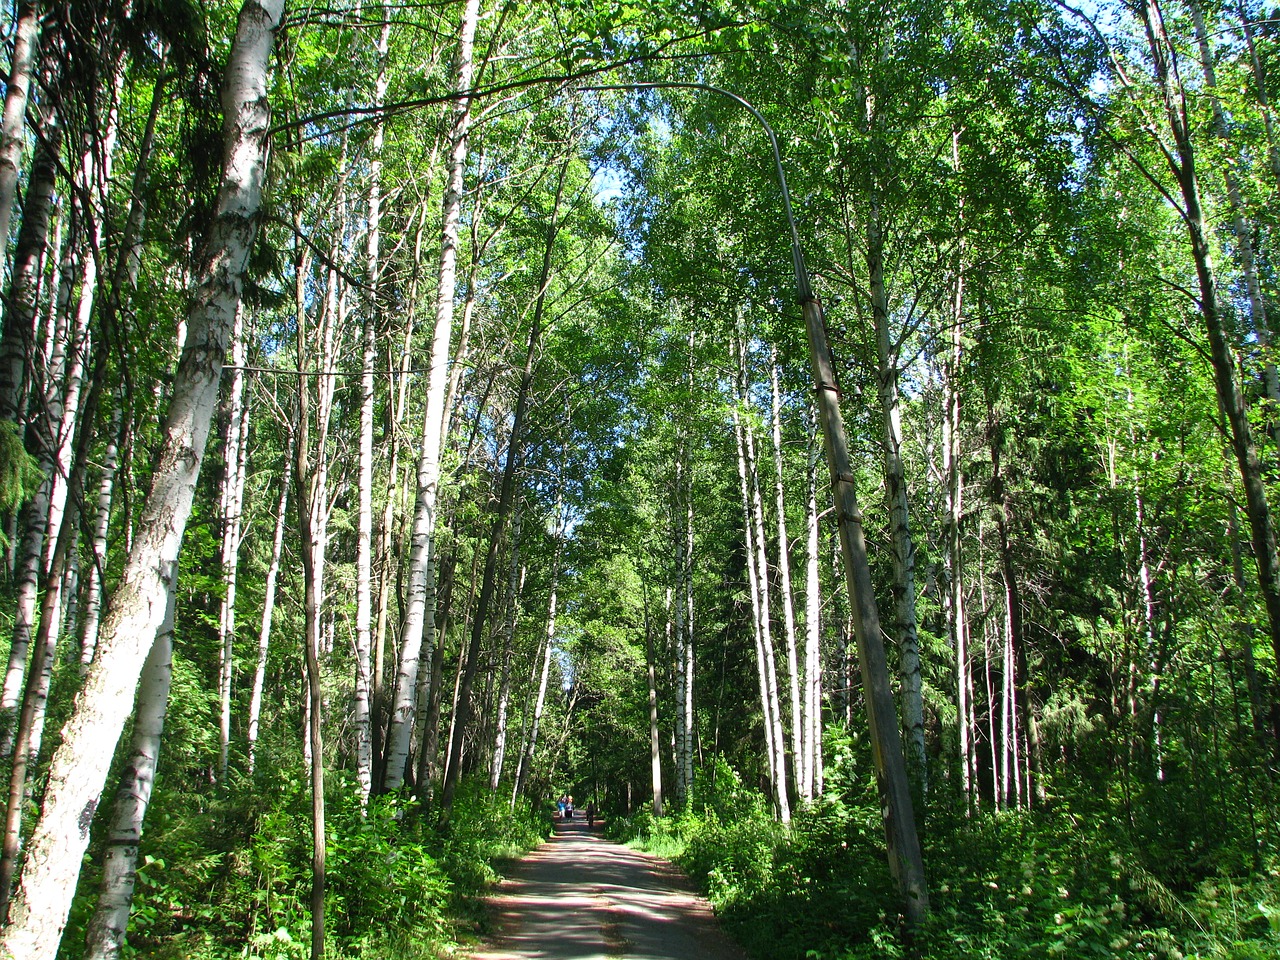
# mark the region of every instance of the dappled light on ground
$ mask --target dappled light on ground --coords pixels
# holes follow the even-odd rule
[[[606,958],[648,958],[652,960],[742,960],[744,955],[719,929],[707,904],[693,893],[686,879],[669,863],[604,840],[599,822],[592,831],[584,821],[557,821],[553,838],[517,864],[491,900],[497,934],[489,943],[471,953],[473,960],[599,960]]]

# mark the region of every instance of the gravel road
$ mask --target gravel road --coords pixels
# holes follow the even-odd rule
[[[590,832],[584,820],[556,821],[554,837],[517,863],[489,901],[497,933],[488,943],[470,952],[471,960],[606,960],[624,958],[655,960],[746,960],[745,954],[721,932],[707,902],[694,894],[688,880],[667,861],[639,853],[604,839],[600,823]]]

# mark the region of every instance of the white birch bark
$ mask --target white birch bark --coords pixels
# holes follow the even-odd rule
[[[525,569],[520,562],[519,542],[522,517],[517,507],[511,540],[511,557],[503,631],[502,653],[500,659],[500,678],[495,720],[494,748],[490,774],[490,791],[496,793],[501,780],[506,752],[509,702],[511,693],[512,648],[519,617],[521,596],[525,579]]]
[[[779,819],[784,823],[790,822],[790,807],[786,769],[786,745],[780,698],[778,691],[776,660],[772,638],[766,534],[754,434],[751,424],[744,418],[742,429],[746,474],[751,503],[748,517],[753,523],[754,547],[757,553],[755,569],[761,631],[761,644],[765,667],[764,674],[773,734],[774,766],[777,777],[775,788]],[[740,339],[739,348],[740,402],[745,410],[749,409],[746,376],[746,339]]]
[[[294,438],[291,432],[285,450],[283,473],[271,554],[264,585],[264,597],[256,663],[249,707],[247,737],[247,769],[250,774],[254,772],[256,747],[259,734],[259,726],[272,624],[287,516],[288,498],[292,475],[294,454],[293,448]]]
[[[176,597],[176,591],[171,589],[168,594],[165,617],[144,665],[138,693],[131,747],[132,759],[122,775],[112,814],[112,825],[104,858],[98,901],[87,931],[84,960],[116,960],[120,956],[129,918],[137,872],[137,863],[146,814],[155,780],[172,676],[172,655]]]
[[[56,155],[60,140],[60,126],[49,124],[33,160],[3,320],[4,328],[0,343],[0,420],[20,425],[28,381],[28,366],[35,361],[37,301],[41,261],[46,247],[56,171]],[[42,403],[33,425],[29,425],[38,444],[40,462],[44,478],[31,501],[20,514],[14,567],[13,632],[3,686],[0,690],[0,755],[7,755],[12,745],[13,719],[21,696],[31,635],[35,625],[38,585],[50,497],[53,448],[48,439],[48,425]]]
[[[85,589],[85,606],[81,640],[81,674],[86,673],[95,653],[100,620],[111,513],[119,451],[118,438],[123,412],[117,407],[112,418],[109,441],[104,453],[102,471],[96,503],[96,510],[88,576]]]
[[[0,951],[23,960],[54,960],[65,924],[91,825],[144,662],[163,618],[174,563],[189,514],[214,407],[223,360],[242,289],[244,269],[255,234],[266,159],[270,114],[266,93],[268,66],[284,0],[245,0],[226,70],[222,96],[225,150],[223,182],[189,306],[186,343],[175,379],[151,487],[119,586],[113,594],[101,628],[97,655],[51,763],[43,810],[32,837],[19,890],[0,940]]]
[[[420,657],[425,620],[434,614],[427,609],[428,576],[435,532],[440,475],[445,393],[448,380],[456,275],[458,236],[471,114],[470,90],[473,71],[473,50],[480,0],[466,0],[460,27],[454,90],[459,95],[452,118],[446,188],[442,203],[442,235],[431,358],[417,475],[417,491],[411,536],[407,609],[387,740],[384,789],[397,790],[401,786],[414,723]]]
[[[819,556],[820,542],[817,500],[819,445],[814,441],[810,446],[808,473],[806,519],[805,654],[805,732],[801,791],[804,801],[810,801],[822,792],[821,743],[823,729],[821,710],[821,589]]]
[[[385,134],[385,125],[380,121],[375,126],[370,158],[366,271],[369,288],[362,333],[363,355],[362,359],[357,524],[355,682],[353,713],[356,743],[357,778],[362,804],[367,803],[373,786],[372,688],[373,538],[373,469],[374,367],[377,361],[377,329],[379,316],[381,197],[382,156]],[[379,109],[385,100],[388,83],[387,56],[391,26],[388,8],[384,2],[381,8],[382,25],[376,47],[378,70],[374,93],[374,106]]]
[[[801,792],[802,758],[807,749],[801,696],[793,590],[790,570],[789,541],[785,517],[784,472],[781,426],[781,395],[776,345],[770,347],[770,370],[772,405],[772,440],[775,470],[775,504],[778,542],[778,564],[781,596],[784,618],[784,640],[788,666],[793,760],[793,769],[797,790]]]
[[[746,567],[753,617],[753,626],[768,767],[776,809],[781,817],[782,802],[778,796],[785,794],[785,777],[777,762],[779,752],[775,739],[781,728],[775,715],[776,697],[771,696],[768,676],[770,660],[767,651],[771,643],[768,624],[767,597],[760,597],[760,580],[757,569],[759,553],[756,544],[756,525],[754,521],[745,440],[746,428],[735,402],[732,411],[737,445],[738,467],[743,508]]]
[[[246,464],[242,451],[247,432],[248,416],[244,399],[244,319],[242,310],[237,312],[232,334],[230,387],[227,402],[228,418],[224,449],[224,474],[221,499],[222,542],[220,559],[224,590],[220,606],[220,656],[219,689],[220,706],[218,780],[225,781],[228,766],[231,734],[232,692],[235,669],[234,645],[236,628],[235,608],[241,527],[241,516]]]
[[[119,128],[119,101],[124,79],[124,58],[117,55],[113,59],[109,105],[102,130],[86,132],[85,138],[97,138],[97,149],[86,142],[81,162],[80,179],[81,192],[91,206],[84,217],[89,248],[80,256],[79,295],[74,333],[68,346],[59,411],[54,422],[59,421],[44,562],[44,570],[48,570],[66,507],[69,480],[75,445],[86,357],[90,348],[90,325],[98,284],[98,258],[95,253],[103,249],[104,233],[103,224],[113,168],[114,154]],[[96,156],[101,164],[93,163]]]
[[[910,527],[906,477],[901,451],[903,441],[897,358],[889,329],[888,300],[884,277],[883,249],[878,200],[873,194],[867,224],[867,259],[878,362],[877,382],[881,416],[886,501],[889,508],[900,663],[903,717],[910,744],[910,770],[923,789],[927,786],[925,755],[922,689],[915,596],[915,546]]]
[[[41,28],[41,3],[36,0],[22,0],[17,7],[11,64],[7,78],[2,122],[0,126],[0,250],[7,250],[10,222],[15,199],[25,138],[25,122],[31,82],[38,51]]]
[[[675,568],[674,603],[671,588],[666,591],[665,604],[667,616],[667,648],[671,657],[671,675],[674,704],[674,722],[672,731],[675,798],[677,805],[683,805],[688,799],[688,784],[685,778],[685,759],[689,751],[688,732],[690,728],[685,693],[686,679],[685,675],[686,615],[684,600],[684,579],[688,564],[685,548],[682,495],[686,457],[677,456],[671,522]]]

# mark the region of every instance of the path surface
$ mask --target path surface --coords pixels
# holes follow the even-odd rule
[[[658,960],[745,960],[745,954],[721,932],[707,902],[694,894],[686,878],[669,863],[603,839],[600,823],[590,832],[584,820],[556,821],[554,837],[517,863],[490,900],[497,932],[487,945],[471,951],[472,960],[609,960],[615,958]]]

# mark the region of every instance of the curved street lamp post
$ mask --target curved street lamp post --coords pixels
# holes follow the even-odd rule
[[[759,110],[740,96],[716,86],[692,82],[643,82],[594,85],[580,88],[586,90],[692,89],[723,95],[748,111],[762,126],[770,142],[790,234],[796,287],[806,326],[817,405],[822,426],[841,543],[846,584],[855,613],[854,624],[878,786],[881,799],[890,868],[898,884],[908,925],[915,926],[928,913],[928,897],[907,772],[871,575],[837,385],[821,304],[812,291],[775,132]]]

